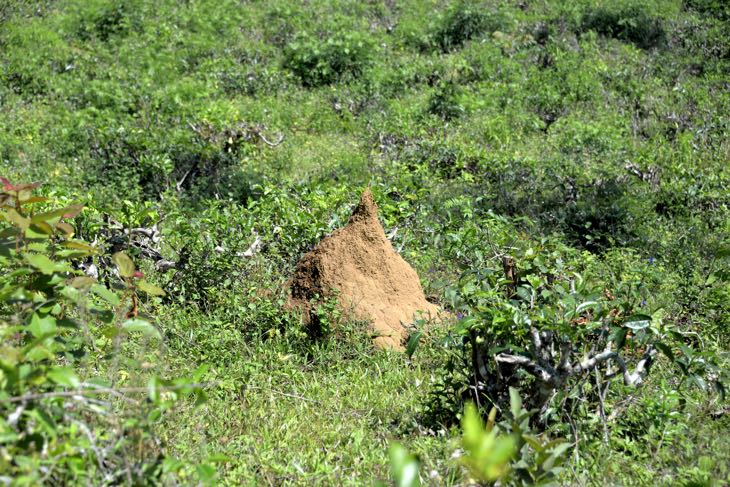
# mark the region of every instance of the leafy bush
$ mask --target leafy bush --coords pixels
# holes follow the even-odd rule
[[[726,20],[730,19],[730,5],[723,0],[684,0],[683,3],[684,6],[695,10],[706,15],[713,16],[721,20]]]
[[[449,397],[468,397],[504,408],[509,403],[508,387],[518,387],[529,400],[530,407],[541,411],[539,421],[545,423],[555,413],[560,420],[561,409],[557,402],[566,400],[568,393],[576,394],[576,385],[590,380],[601,393],[590,398],[603,406],[612,379],[619,379],[627,386],[638,386],[644,381],[658,352],[664,354],[689,382],[704,388],[704,378],[710,377],[722,388],[718,365],[699,351],[687,346],[685,332],[667,320],[663,309],[647,310],[649,282],[660,279],[641,266],[631,271],[623,270],[621,280],[613,284],[592,282],[573,267],[581,261],[580,256],[545,241],[536,246],[525,246],[519,255],[503,255],[500,269],[477,260],[461,277],[458,289],[449,294],[461,318],[455,329],[456,340],[449,345],[460,350],[460,357],[450,353],[443,385],[434,391],[436,402],[448,407]],[[580,400],[589,400],[584,394]]]
[[[441,51],[447,52],[460,47],[466,42],[481,35],[500,29],[504,25],[505,19],[501,14],[489,11],[485,5],[468,1],[463,1],[455,4],[449,8],[440,25],[431,35],[432,41]]]
[[[39,212],[32,209],[47,202],[47,198],[32,195],[37,184],[15,185],[3,178],[3,189],[0,195],[0,217],[4,224],[0,246],[0,265],[8,271],[0,276],[0,334],[3,352],[0,361],[0,435],[3,439],[0,449],[0,469],[3,481],[23,483],[118,483],[143,484],[156,481],[164,474],[175,470],[154,432],[154,423],[176,398],[193,394],[201,401],[205,397],[200,386],[185,380],[168,381],[144,372],[140,362],[125,351],[139,333],[154,343],[161,338],[160,332],[141,313],[141,297],[162,295],[162,290],[146,281],[126,254],[120,253],[113,255],[119,277],[118,291],[111,290],[75,268],[76,260],[96,255],[96,248],[74,237],[73,218],[84,209],[79,205]],[[202,370],[191,379],[197,383]],[[148,386],[137,381],[149,379]]]
[[[346,81],[358,78],[370,64],[374,44],[368,35],[356,31],[338,32],[324,39],[317,38],[305,32],[299,35],[286,46],[284,66],[297,76],[303,85],[307,87],[314,87],[331,84],[337,81]]]
[[[528,411],[523,408],[522,401],[517,390],[511,387],[509,409],[502,411],[503,421],[496,422],[498,411],[496,407],[491,407],[486,424],[483,420],[481,412],[472,402],[466,404],[461,421],[462,434],[454,455],[468,472],[470,482],[490,485],[496,482],[507,485],[545,485],[555,480],[562,470],[561,466],[566,460],[566,452],[573,445],[561,439],[551,440],[546,435],[531,429],[529,422],[535,411]],[[391,471],[398,487],[415,487],[420,485],[419,466],[418,459],[398,443],[392,443],[389,449]]]
[[[114,36],[122,35],[128,31],[132,23],[131,14],[134,13],[135,9],[139,9],[139,5],[133,5],[137,2],[126,2],[115,0],[96,0],[94,1],[86,2],[81,6],[79,24],[77,34],[82,40],[88,40],[95,37],[103,42],[107,41]]]
[[[441,81],[437,88],[429,100],[429,104],[427,109],[429,113],[436,115],[447,121],[459,117],[465,110],[459,99],[462,92],[461,88],[457,83],[449,81]]]
[[[632,42],[642,48],[647,49],[660,46],[666,40],[666,32],[661,19],[652,15],[650,11],[642,3],[620,2],[609,6],[602,6],[587,10],[583,15],[581,26],[582,31],[592,30],[605,36]]]

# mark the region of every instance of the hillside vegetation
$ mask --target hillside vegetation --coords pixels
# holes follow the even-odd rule
[[[730,313],[730,7],[722,0],[473,0],[456,1],[21,0],[0,2],[0,405],[0,483],[11,485],[370,485],[726,485],[730,483],[730,405],[726,398]],[[332,296],[314,303],[316,331],[287,307],[287,283],[300,256],[346,222],[362,191],[369,186],[379,207],[379,218],[394,248],[418,272],[427,297],[445,311],[442,322],[414,321],[405,352],[376,350],[362,323],[348,319]]]

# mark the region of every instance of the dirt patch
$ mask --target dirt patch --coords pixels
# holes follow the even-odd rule
[[[333,288],[339,291],[338,299],[343,311],[353,318],[370,321],[375,345],[382,348],[402,349],[404,339],[408,336],[407,325],[413,322],[415,315],[420,311],[424,317],[436,318],[440,309],[426,300],[417,273],[393,248],[386,236],[377,216],[378,210],[371,193],[368,188],[363,194],[347,225],[324,238],[313,250],[302,257],[297,265],[291,283],[291,306],[302,311],[306,322],[311,323],[310,302],[316,295],[323,297],[331,296]]]

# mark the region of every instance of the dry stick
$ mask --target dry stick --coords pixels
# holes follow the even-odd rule
[[[603,428],[603,439],[604,445],[608,446],[608,427],[607,420],[605,412],[605,406],[604,399],[611,381],[607,381],[606,387],[607,388],[603,389],[601,383],[600,372],[598,368],[594,368],[597,391],[599,402],[599,416],[601,420]]]
[[[247,386],[246,389],[263,391],[264,392],[270,392],[282,396],[301,400],[315,404],[320,404],[321,406],[322,402],[302,396],[288,393],[270,388],[265,388],[254,386]]]
[[[86,389],[79,389],[67,391],[56,391],[52,392],[28,394],[7,398],[0,398],[0,403],[4,402],[9,403],[25,402],[40,399],[63,397],[69,397],[74,398],[78,396],[82,397],[86,395],[101,394],[110,394],[120,398],[129,402],[138,403],[134,399],[124,396],[125,393],[134,393],[147,392],[149,389],[145,387],[109,388],[111,387],[91,387]],[[202,389],[217,385],[217,383],[195,383],[186,385],[168,386],[159,387],[159,390],[164,392],[180,390],[189,388],[194,389]],[[91,384],[84,384],[90,387]]]

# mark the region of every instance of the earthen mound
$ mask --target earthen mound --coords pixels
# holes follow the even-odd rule
[[[353,318],[370,321],[376,347],[402,349],[402,344],[408,333],[406,326],[414,321],[414,316],[420,312],[423,316],[435,318],[439,309],[426,300],[417,273],[394,249],[387,238],[377,216],[377,207],[368,188],[363,194],[347,225],[324,238],[314,249],[303,256],[297,264],[291,283],[291,306],[302,311],[306,322],[311,323],[310,304],[314,296],[324,297],[331,296],[334,289],[338,291],[338,301],[343,311]]]

